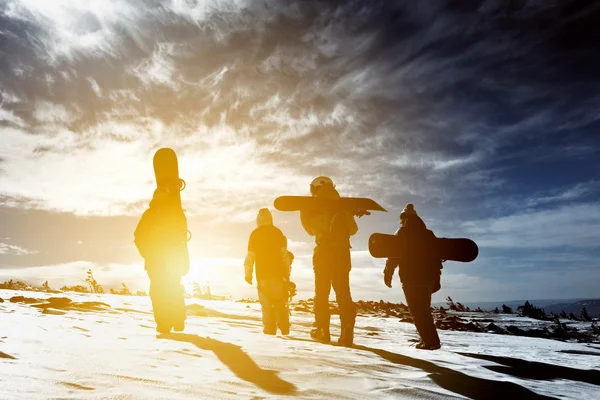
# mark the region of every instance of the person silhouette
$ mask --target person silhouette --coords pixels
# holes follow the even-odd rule
[[[399,274],[406,300],[421,341],[415,346],[420,349],[434,350],[440,348],[440,341],[431,312],[431,295],[440,289],[440,281],[442,265],[442,261],[434,255],[428,245],[435,236],[432,231],[427,229],[425,223],[417,214],[413,204],[407,204],[405,208],[400,215],[401,226],[395,234],[404,237],[407,242],[406,247],[411,250],[402,260],[395,258],[387,259],[384,270],[384,282],[386,286],[392,288],[392,280],[395,269],[399,266]]]
[[[145,268],[150,279],[150,295],[158,333],[168,333],[173,329],[177,331],[183,331],[185,326],[186,312],[185,308],[184,289],[180,282],[181,278],[189,272],[190,264],[187,243],[188,236],[187,221],[178,199],[178,189],[164,187],[155,190],[148,209],[144,212],[134,232],[134,242],[145,263]]]
[[[356,316],[356,309],[351,296],[349,275],[351,270],[350,238],[358,231],[358,227],[351,212],[342,210],[300,210],[301,224],[308,234],[315,237],[316,246],[313,253],[313,263],[315,278],[314,312],[315,318],[315,327],[310,333],[312,338],[326,343],[330,341],[330,320],[329,297],[332,286],[336,294],[341,324],[341,334],[337,343],[346,346],[352,346],[354,338],[354,328]],[[311,196],[335,199],[339,200],[340,196],[332,180],[324,175],[314,179],[310,186]]]
[[[258,213],[256,220],[257,228],[251,233],[248,244],[248,251],[244,261],[245,273],[245,281],[252,286],[254,266],[256,273],[258,295],[262,310],[263,332],[269,335],[275,335],[278,327],[282,335],[288,335],[290,330],[288,297],[289,297],[291,265],[293,254],[287,250],[287,239],[279,229],[273,225],[272,213],[266,208],[261,208]]]

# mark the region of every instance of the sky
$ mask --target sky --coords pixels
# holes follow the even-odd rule
[[[441,291],[433,296],[434,303],[450,296],[459,301],[598,297],[600,277],[600,25],[600,4],[592,1],[283,1],[105,0],[101,2],[3,0],[0,11],[0,281],[18,278],[37,285],[48,279],[51,286],[81,284],[89,267],[103,287],[148,288],[142,260],[133,244],[133,231],[155,188],[151,156],[161,147],[172,147],[179,156],[180,174],[188,184],[181,196],[193,237],[189,244],[193,270],[184,282],[210,282],[212,293],[242,297],[255,296],[255,290],[244,282],[242,262],[258,208],[270,206],[279,195],[308,195],[310,180],[319,175],[331,176],[343,196],[372,197],[390,211],[359,218],[359,232],[352,240],[352,290],[354,299],[404,301],[399,280],[389,290],[382,282],[384,261],[371,258],[367,251],[368,236],[375,232],[393,233],[398,228],[398,215],[409,201],[438,237],[470,237],[478,243],[481,255],[471,264],[445,262]],[[292,274],[301,298],[311,296],[313,285],[311,255],[314,244],[299,224],[299,214],[274,212],[275,223],[285,233],[296,256]]]

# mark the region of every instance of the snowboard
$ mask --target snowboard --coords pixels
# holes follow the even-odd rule
[[[155,177],[158,188],[167,188],[177,192],[185,189],[185,181],[179,177],[178,159],[176,153],[171,148],[161,148],[154,154],[153,162]]]
[[[367,211],[387,211],[383,207],[373,200],[368,198],[364,198],[342,197],[336,200],[322,197],[302,196],[282,196],[275,199],[274,206],[277,210],[286,212],[314,210],[347,210],[353,212],[357,212],[366,211],[366,215],[371,214]]]
[[[464,262],[470,262],[476,259],[479,250],[477,244],[472,240],[465,238],[431,238],[429,243],[423,243],[419,246],[409,246],[405,238],[400,236],[388,234],[374,233],[369,237],[369,251],[372,256],[376,258],[402,258],[410,255],[416,251],[423,251],[432,252],[435,256],[441,260]]]

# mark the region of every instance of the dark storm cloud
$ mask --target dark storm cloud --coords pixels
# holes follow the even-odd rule
[[[226,5],[209,10],[201,21],[177,12],[167,4],[151,3],[135,14],[136,26],[128,26],[125,18],[113,21],[103,28],[108,32],[107,44],[89,52],[56,53],[49,40],[54,28],[34,16],[11,19],[8,2],[1,18],[3,58],[0,70],[3,87],[26,101],[13,105],[15,114],[33,125],[32,104],[41,99],[83,109],[80,122],[90,123],[112,116],[117,107],[175,124],[199,115],[203,124],[218,124],[226,112],[226,123],[270,145],[266,135],[285,132],[287,119],[317,118],[304,134],[283,141],[264,157],[281,154],[272,161],[298,165],[303,157],[296,150],[307,150],[316,159],[334,156],[354,161],[372,171],[359,148],[369,146],[368,159],[383,154],[385,163],[404,153],[444,160],[494,155],[488,162],[504,155],[556,147],[567,144],[573,149],[590,149],[599,117],[589,111],[600,107],[598,93],[600,62],[594,55],[595,42],[589,38],[598,32],[593,23],[598,7],[547,2],[517,2],[508,7],[500,2],[435,3],[383,2],[253,2],[239,9]],[[81,14],[80,33],[100,32],[102,25],[93,14]],[[275,96],[282,100],[276,106],[283,120],[268,120],[274,109],[267,104]],[[146,76],[153,66],[160,69],[162,61],[166,77]],[[135,100],[118,98],[117,90],[136,93]],[[336,106],[342,115],[332,119]],[[404,173],[402,165],[391,168]]]
[[[1,43],[0,81],[4,90],[20,100],[3,106],[34,130],[41,123],[34,113],[40,100],[62,105],[75,116],[64,124],[76,130],[112,119],[133,118],[143,126],[142,118],[162,120],[183,135],[195,135],[197,124],[212,126],[225,123],[237,131],[239,139],[248,138],[258,143],[260,157],[276,166],[349,177],[355,186],[371,192],[384,183],[390,203],[409,192],[424,200],[448,201],[462,184],[473,193],[495,192],[504,180],[502,172],[509,162],[513,169],[533,158],[554,160],[597,153],[600,99],[600,58],[596,56],[599,8],[592,2],[510,2],[481,1],[424,3],[381,1],[377,2],[251,2],[240,5],[225,2],[206,7],[187,1],[188,9],[155,1],[138,8],[131,2],[115,3],[123,9],[131,8],[133,14],[108,20],[81,10],[74,34],[101,34],[102,43],[91,47],[71,48],[58,27],[30,11],[22,11],[16,2],[6,2],[0,15]],[[53,150],[39,146],[37,152]]]

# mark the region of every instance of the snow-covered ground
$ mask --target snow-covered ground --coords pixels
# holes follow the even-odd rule
[[[501,398],[512,399],[535,398],[600,399],[600,346],[493,334],[440,331],[443,346],[441,350],[431,352],[415,349],[410,339],[417,338],[413,324],[399,322],[398,318],[358,317],[355,344],[353,349],[313,342],[308,337],[313,315],[297,311],[292,315],[293,328],[290,337],[274,337],[261,334],[260,305],[231,302],[188,300],[189,310],[185,333],[156,336],[149,298],[106,295],[67,295],[74,301],[102,301],[112,306],[105,311],[73,311],[42,314],[42,310],[23,303],[10,303],[8,299],[15,296],[46,298],[49,294],[0,290],[0,338],[0,399],[252,399],[294,397],[305,399],[464,398]],[[338,335],[337,316],[333,316],[333,335]]]

